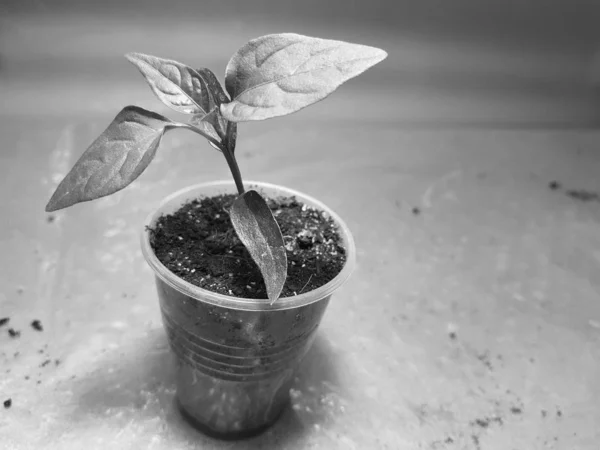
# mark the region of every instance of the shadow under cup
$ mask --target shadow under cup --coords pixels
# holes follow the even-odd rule
[[[187,283],[166,269],[155,256],[151,248],[147,228],[142,232],[142,248],[145,258],[154,271],[163,321],[170,345],[177,358],[177,400],[184,415],[201,430],[220,437],[241,437],[258,433],[275,421],[289,401],[289,391],[299,364],[312,345],[320,322],[333,292],[348,278],[354,267],[355,249],[351,234],[339,217],[326,206],[306,195],[283,187],[264,183],[248,182],[248,186],[269,197],[294,196],[300,201],[329,213],[336,222],[347,252],[347,261],[341,272],[333,280],[317,289],[297,296],[280,298],[272,305],[265,299],[244,299],[217,294]],[[196,198],[236,192],[234,182],[213,182],[190,187],[169,196],[145,223],[151,228],[160,216],[174,212],[186,202]]]

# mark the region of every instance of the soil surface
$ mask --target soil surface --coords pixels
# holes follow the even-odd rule
[[[157,258],[174,274],[195,285],[217,293],[246,298],[268,298],[261,273],[248,252],[237,236],[231,224],[228,211],[236,196],[231,194],[197,199],[186,204],[173,214],[160,217],[154,229],[150,229],[150,241]],[[279,197],[275,199],[266,198],[273,214],[282,231],[286,248],[288,267],[288,276],[281,297],[288,297],[313,290],[332,280],[342,269],[346,260],[346,253],[334,222],[327,214],[303,204],[292,197]]]

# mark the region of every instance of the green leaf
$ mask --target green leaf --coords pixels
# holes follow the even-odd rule
[[[254,190],[249,190],[239,196],[234,202],[230,210],[230,217],[234,228],[238,236],[247,249],[259,268],[265,282],[268,297],[272,305],[279,298],[287,276],[287,258],[282,235],[279,226],[275,220],[265,200]]]
[[[360,74],[386,57],[388,53],[378,48],[338,41],[321,39],[294,34],[276,34],[261,37],[250,41],[237,52],[229,62],[226,71],[226,88],[232,99],[231,103],[221,104],[221,112],[226,119],[234,122],[266,119],[295,112],[326,97],[346,81]]]
[[[210,110],[208,90],[204,79],[193,69],[181,63],[173,61],[139,53],[128,53],[125,57],[138,68],[149,84],[156,96],[169,107],[179,112],[189,114],[205,114]]]
[[[122,110],[104,132],[88,148],[61,182],[52,196],[45,210],[49,212],[65,208],[80,202],[88,201],[112,194],[124,188],[136,179],[146,168],[154,157],[164,132],[170,128],[186,126],[174,122],[156,113],[134,106],[128,106]]]

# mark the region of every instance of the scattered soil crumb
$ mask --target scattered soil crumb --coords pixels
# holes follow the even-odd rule
[[[561,184],[557,181],[551,181],[549,184],[549,188],[552,190],[557,190],[561,188]]]
[[[40,367],[44,367],[51,363],[51,361],[52,360],[48,359],[46,360],[40,364]]]
[[[475,425],[477,425],[483,428],[487,428],[489,425],[489,421],[486,419],[477,419],[472,423]]]
[[[0,326],[6,325],[10,320],[10,318],[8,317],[3,317],[5,318],[0,318]]]
[[[454,439],[451,437],[447,437],[444,442],[448,444],[454,443]]]
[[[452,332],[454,331],[450,332],[449,331],[449,335],[448,333],[450,339],[455,340],[457,339],[457,335],[456,332]]]
[[[490,358],[489,352],[484,352],[484,353],[477,355],[477,359],[483,363],[489,370],[493,370],[493,367],[491,363]]]
[[[495,416],[491,417],[485,417],[476,419],[470,423],[472,424],[470,425],[477,426],[483,428],[487,428],[491,425],[495,423],[495,424],[502,425],[504,423],[502,418],[498,416]]]
[[[4,400],[3,404],[4,408],[8,409],[9,408],[12,406],[12,400],[13,399],[9,398],[5,400]]]
[[[31,326],[34,330],[39,331],[43,331],[43,327],[41,321],[36,319],[31,322]]]
[[[480,446],[479,437],[476,435],[472,435],[471,437],[473,442],[475,445],[477,449],[478,449],[482,448]]]
[[[582,189],[570,189],[565,191],[566,195],[576,200],[584,202],[600,201],[600,193],[588,190]],[[552,190],[556,191],[561,189],[562,185],[557,181],[551,181],[548,186]]]
[[[546,416],[547,418],[547,411],[543,409],[541,411],[541,416],[545,418]]]
[[[521,414],[523,412],[522,408],[514,406],[510,408],[511,413],[516,414]]]
[[[585,202],[596,201],[600,201],[600,196],[598,193],[585,190],[580,189],[576,190],[570,190],[565,193],[571,198]]]
[[[561,410],[559,408],[556,413],[557,417],[562,417],[563,414]]]
[[[420,210],[418,207],[413,207],[412,210],[413,215],[419,215],[421,211]]]
[[[20,337],[21,333],[21,332],[12,328],[9,328],[8,331],[9,336],[12,338],[16,338]]]
[[[53,223],[55,219],[55,216],[51,214],[49,215],[48,215],[46,219],[48,223]]]

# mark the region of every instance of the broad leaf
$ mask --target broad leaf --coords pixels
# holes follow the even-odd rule
[[[138,68],[149,84],[156,96],[165,104],[176,111],[188,114],[205,114],[210,110],[208,91],[204,79],[193,69],[178,62],[139,53],[129,53],[125,57]]]
[[[386,57],[388,53],[378,48],[338,41],[315,38],[294,34],[276,34],[261,37],[250,41],[235,54],[229,62],[226,71],[226,88],[232,99],[230,103],[221,105],[221,112],[226,119],[234,122],[266,119],[295,112],[326,97],[346,81],[360,74]]]
[[[109,195],[124,188],[136,179],[145,169],[153,159],[164,132],[170,128],[183,126],[153,112],[134,106],[128,106],[122,110],[104,132],[93,142],[58,186],[46,207],[47,212],[53,211],[68,207],[77,203],[92,200]]]
[[[230,210],[230,217],[234,228],[238,236],[247,249],[261,271],[266,287],[268,297],[272,305],[279,298],[287,276],[287,258],[282,235],[279,226],[275,220],[265,200],[255,190],[249,190],[239,196],[234,202]]]

